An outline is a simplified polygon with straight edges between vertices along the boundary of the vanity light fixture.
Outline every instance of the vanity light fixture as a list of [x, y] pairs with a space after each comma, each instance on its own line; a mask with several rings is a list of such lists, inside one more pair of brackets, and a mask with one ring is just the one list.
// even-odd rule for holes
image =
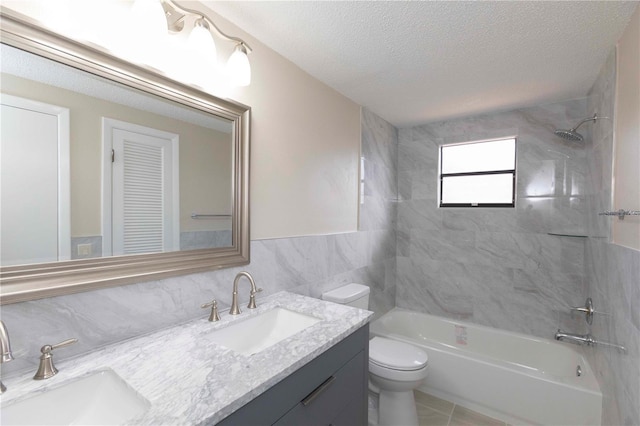
[[[157, 16], [157, 11], [163, 11], [166, 21], [166, 27], [169, 34], [175, 35], [188, 33], [187, 46], [196, 54], [202, 55], [205, 60], [215, 65], [217, 64], [217, 52], [214, 40], [214, 36], [224, 41], [235, 43], [235, 47], [226, 64], [226, 72], [233, 83], [237, 86], [249, 86], [251, 79], [251, 70], [248, 55], [252, 50], [242, 39], [228, 35], [218, 28], [209, 17], [197, 11], [180, 6], [170, 0], [135, 0], [132, 11], [144, 10], [147, 17], [155, 20]], [[155, 12], [149, 11], [155, 8]]]
[[164, 12], [157, 0], [136, 0], [131, 9], [131, 13], [145, 36], [150, 37], [157, 37], [162, 36], [167, 33], [167, 24]]

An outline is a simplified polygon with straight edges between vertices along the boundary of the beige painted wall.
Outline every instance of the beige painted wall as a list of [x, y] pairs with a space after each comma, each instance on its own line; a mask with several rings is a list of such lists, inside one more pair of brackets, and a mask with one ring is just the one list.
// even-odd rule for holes
[[91, 97], [71, 91], [2, 73], [2, 92], [29, 99], [64, 107], [70, 110], [71, 137], [70, 144], [71, 170], [71, 236], [76, 237], [101, 235], [102, 126], [101, 118], [106, 117], [180, 134], [180, 173], [181, 231], [230, 229], [230, 220], [191, 220], [190, 216], [192, 212], [204, 213], [231, 212], [231, 135], [192, 124]]
[[[251, 238], [256, 239], [346, 232], [358, 230], [358, 175], [360, 144], [360, 106], [319, 81], [248, 34], [197, 2], [184, 2], [190, 7], [206, 12], [222, 30], [245, 40], [253, 49], [250, 58], [252, 70], [252, 83], [248, 87], [235, 89], [229, 97], [252, 107], [251, 216]], [[229, 45], [218, 43], [219, 57], [223, 58], [230, 53]], [[215, 10], [215, 3], [209, 2], [210, 7]]]
[[[614, 210], [622, 209], [629, 210], [640, 210], [640, 5], [636, 10], [631, 20], [617, 46], [617, 69], [614, 162]], [[640, 250], [640, 216], [628, 216], [623, 220], [613, 219], [613, 242], [620, 245]]]

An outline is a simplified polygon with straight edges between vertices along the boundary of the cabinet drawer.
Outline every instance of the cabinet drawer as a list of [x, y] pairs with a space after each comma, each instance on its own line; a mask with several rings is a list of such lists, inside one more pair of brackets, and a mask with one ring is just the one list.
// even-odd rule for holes
[[365, 352], [360, 352], [346, 364], [332, 375], [299, 403], [275, 424], [280, 425], [328, 425], [336, 415], [345, 409], [354, 398], [362, 400], [364, 391], [363, 383], [365, 379]]

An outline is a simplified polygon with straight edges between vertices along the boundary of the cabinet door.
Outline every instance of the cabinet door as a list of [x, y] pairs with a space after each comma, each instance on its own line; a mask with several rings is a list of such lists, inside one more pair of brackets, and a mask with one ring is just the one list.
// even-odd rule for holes
[[338, 415], [334, 417], [330, 423], [330, 426], [347, 426], [368, 425], [368, 419], [363, 415], [367, 412], [363, 412], [362, 407], [362, 401], [358, 398], [354, 398]]
[[[362, 383], [365, 379], [365, 353], [361, 352], [330, 376], [319, 386], [309, 394], [297, 405], [275, 424], [280, 425], [327, 425], [331, 424], [337, 413], [342, 413], [351, 401], [358, 400], [355, 409], [360, 412], [360, 402], [364, 396]], [[345, 413], [345, 418], [350, 417]]]
[[[342, 413], [349, 403], [360, 412], [359, 417], [365, 420], [350, 425], [367, 425], [367, 418], [368, 348], [369, 326], [365, 325], [308, 363], [218, 423], [218, 426], [261, 426], [274, 424], [317, 425], [330, 423], [333, 418]], [[300, 407], [304, 399], [314, 394], [314, 390], [318, 390], [313, 401], [307, 400], [307, 407]], [[321, 393], [318, 388], [334, 375], [334, 379]], [[338, 400], [334, 399], [338, 395]]]

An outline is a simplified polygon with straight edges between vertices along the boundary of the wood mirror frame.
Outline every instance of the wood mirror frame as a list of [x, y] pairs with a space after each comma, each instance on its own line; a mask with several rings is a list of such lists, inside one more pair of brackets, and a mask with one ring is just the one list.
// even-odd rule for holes
[[17, 48], [174, 102], [231, 121], [233, 128], [233, 158], [232, 247], [99, 258], [14, 266], [0, 267], [0, 304], [7, 304], [165, 278], [175, 276], [248, 264], [250, 259], [249, 210], [250, 107], [232, 101], [220, 99], [197, 89], [177, 82], [158, 73], [107, 54], [97, 48], [82, 44], [42, 28], [32, 20], [5, 8], [0, 8], [0, 42]]

